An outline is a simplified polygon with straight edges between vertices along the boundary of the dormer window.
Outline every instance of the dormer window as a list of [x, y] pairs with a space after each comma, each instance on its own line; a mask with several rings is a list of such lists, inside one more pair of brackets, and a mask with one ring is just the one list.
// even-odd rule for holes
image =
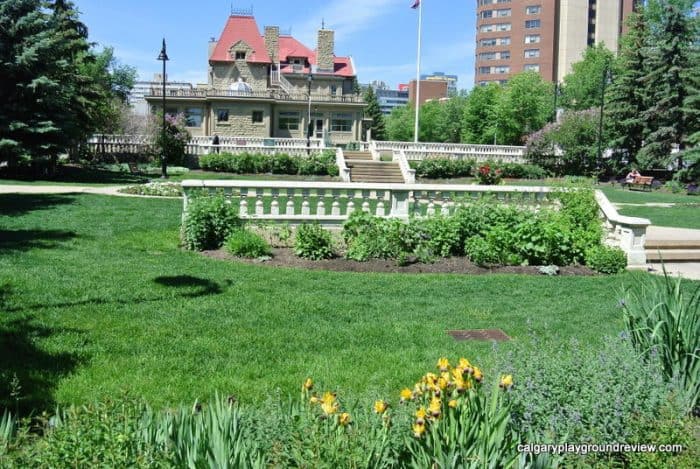
[[245, 60], [246, 58], [246, 52], [244, 51], [235, 51], [235, 60]]

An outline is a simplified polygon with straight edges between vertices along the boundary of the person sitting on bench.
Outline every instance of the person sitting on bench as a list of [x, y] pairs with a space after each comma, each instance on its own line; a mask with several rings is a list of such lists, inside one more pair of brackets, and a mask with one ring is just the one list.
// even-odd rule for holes
[[628, 173], [625, 179], [625, 184], [630, 184], [634, 182], [636, 178], [641, 176], [640, 172], [635, 168], [630, 172]]

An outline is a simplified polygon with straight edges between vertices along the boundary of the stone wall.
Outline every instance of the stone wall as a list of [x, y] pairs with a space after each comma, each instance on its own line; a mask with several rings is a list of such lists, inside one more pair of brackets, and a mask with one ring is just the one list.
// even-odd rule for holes
[[255, 90], [253, 91], [263, 91], [267, 89], [268, 79], [268, 67], [264, 64], [260, 64], [248, 63], [243, 60], [239, 60], [231, 64], [215, 64], [212, 68], [213, 73], [211, 86], [215, 89], [229, 89], [230, 85], [238, 81], [239, 76]]
[[[268, 137], [271, 123], [271, 105], [267, 103], [225, 102], [212, 102], [210, 118], [211, 120], [211, 134], [216, 134], [222, 136], [245, 136]], [[228, 110], [229, 117], [227, 122], [218, 122], [218, 110]], [[263, 111], [263, 121], [259, 123], [253, 123], [253, 111]]]

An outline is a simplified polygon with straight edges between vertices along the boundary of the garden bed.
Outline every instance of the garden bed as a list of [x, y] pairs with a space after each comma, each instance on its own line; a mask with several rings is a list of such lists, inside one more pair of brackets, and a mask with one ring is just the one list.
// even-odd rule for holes
[[[458, 257], [438, 258], [432, 263], [414, 262], [401, 266], [391, 259], [371, 259], [365, 262], [361, 262], [341, 257], [316, 261], [297, 257], [292, 248], [272, 248], [272, 256], [268, 259], [248, 259], [231, 255], [225, 249], [202, 251], [204, 255], [211, 258], [255, 264], [273, 267], [286, 267], [319, 270], [349, 272], [411, 273], [443, 273], [466, 274], [509, 274], [542, 275], [538, 266], [505, 266], [481, 267], [471, 262], [465, 257]], [[559, 275], [596, 275], [594, 271], [585, 266], [560, 266]]]

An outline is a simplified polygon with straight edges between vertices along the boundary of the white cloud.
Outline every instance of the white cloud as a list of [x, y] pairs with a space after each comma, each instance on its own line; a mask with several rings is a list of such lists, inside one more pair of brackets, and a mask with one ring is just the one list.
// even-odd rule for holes
[[322, 8], [310, 14], [305, 22], [301, 24], [295, 35], [300, 41], [313, 49], [317, 40], [317, 32], [324, 20], [327, 28], [335, 30], [337, 41], [348, 37], [357, 32], [370, 28], [373, 22], [383, 16], [390, 14], [392, 8], [406, 3], [406, 0], [332, 0]]

